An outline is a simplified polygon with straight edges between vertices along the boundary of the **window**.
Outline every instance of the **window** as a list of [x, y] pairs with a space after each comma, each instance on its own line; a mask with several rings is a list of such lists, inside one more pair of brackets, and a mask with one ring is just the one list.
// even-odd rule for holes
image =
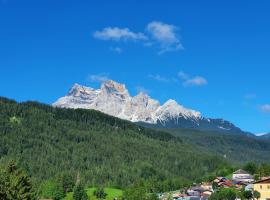
[[260, 189], [262, 189], [262, 185], [260, 185]]
[[270, 189], [270, 185], [267, 185], [267, 189]]

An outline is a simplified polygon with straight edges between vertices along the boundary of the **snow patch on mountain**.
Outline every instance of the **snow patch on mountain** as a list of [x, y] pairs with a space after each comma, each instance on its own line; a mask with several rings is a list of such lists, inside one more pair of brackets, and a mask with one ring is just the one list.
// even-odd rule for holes
[[270, 133], [269, 133], [263, 132], [265, 133], [256, 133], [255, 135], [259, 137], [262, 136], [266, 136], [264, 135], [270, 134]]

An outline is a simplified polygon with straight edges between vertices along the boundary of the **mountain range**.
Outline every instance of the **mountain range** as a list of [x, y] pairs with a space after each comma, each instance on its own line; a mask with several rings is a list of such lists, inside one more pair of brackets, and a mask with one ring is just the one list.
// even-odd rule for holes
[[108, 80], [102, 84], [100, 89], [96, 89], [76, 84], [70, 89], [67, 95], [58, 99], [53, 105], [54, 107], [69, 108], [73, 108], [94, 109], [113, 116], [149, 127], [172, 129], [183, 128], [232, 133], [245, 133], [229, 121], [222, 119], [213, 119], [202, 116], [200, 112], [185, 107], [174, 100], [170, 99], [161, 105], [158, 100], [152, 99], [149, 95], [142, 93], [142, 92], [135, 96], [131, 96], [125, 85], [116, 82], [112, 80]]
[[261, 138], [266, 139], [270, 139], [270, 133], [264, 133], [266, 134], [256, 135], [259, 136]]

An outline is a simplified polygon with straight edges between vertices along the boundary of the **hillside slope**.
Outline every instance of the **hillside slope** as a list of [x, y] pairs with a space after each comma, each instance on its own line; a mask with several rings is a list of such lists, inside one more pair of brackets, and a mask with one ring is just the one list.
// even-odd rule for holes
[[270, 140], [263, 140], [259, 137], [251, 135], [239, 134], [232, 134], [220, 133], [218, 134], [214, 132], [185, 129], [173, 129], [167, 130], [170, 133], [181, 138], [183, 142], [191, 144], [197, 147], [202, 149], [203, 151], [212, 152], [220, 155], [231, 161], [239, 163], [250, 161], [263, 162], [268, 162], [270, 159]]
[[266, 134], [259, 136], [259, 138], [264, 139], [270, 139], [270, 133], [266, 133]]
[[197, 149], [194, 145], [190, 145], [179, 138], [165, 132], [156, 131], [138, 126], [130, 122], [106, 115], [97, 111], [77, 109], [60, 109], [34, 102], [16, 103], [17, 102], [4, 98], [0, 98], [0, 162], [6, 162], [11, 159], [18, 161], [19, 165], [28, 171], [36, 183], [43, 181], [65, 171], [75, 174], [79, 173], [82, 180], [90, 185], [104, 184], [121, 187], [125, 187], [132, 183], [138, 178], [149, 179], [155, 179], [160, 181], [173, 180], [175, 179], [180, 180], [193, 181], [206, 175], [220, 167], [226, 166], [226, 161], [213, 153], [203, 152]]

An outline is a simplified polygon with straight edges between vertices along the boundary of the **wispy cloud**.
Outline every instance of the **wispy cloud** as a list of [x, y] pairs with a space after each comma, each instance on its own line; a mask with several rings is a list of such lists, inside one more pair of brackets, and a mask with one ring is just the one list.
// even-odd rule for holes
[[170, 51], [174, 51], [183, 49], [183, 45], [182, 45], [178, 36], [177, 37], [177, 32], [178, 28], [176, 26], [160, 22], [156, 21], [153, 21], [147, 25], [147, 30], [150, 34], [152, 38], [155, 42], [157, 42], [161, 49], [159, 53], [164, 53]]
[[93, 37], [97, 39], [108, 41], [110, 40], [115, 42], [128, 41], [134, 41], [141, 42], [143, 47], [158, 47], [159, 51], [158, 53], [160, 54], [171, 51], [175, 51], [184, 49], [179, 37], [178, 32], [179, 28], [174, 25], [163, 23], [164, 22], [153, 21], [146, 25], [145, 31], [141, 32], [137, 32], [133, 31], [128, 28], [112, 27], [106, 27], [101, 30], [93, 32]]
[[266, 104], [262, 105], [258, 108], [262, 111], [260, 112], [267, 113], [269, 114], [270, 112], [270, 104]]
[[182, 71], [181, 71], [179, 72], [178, 73], [178, 77], [183, 80], [185, 80], [189, 79], [189, 75], [186, 73]]
[[207, 79], [201, 76], [196, 76], [192, 77], [186, 73], [182, 71], [180, 71], [179, 73], [178, 71], [178, 76], [182, 81], [183, 86], [200, 86], [207, 85], [208, 83]]
[[187, 80], [182, 84], [185, 86], [202, 86], [207, 84], [208, 83], [206, 79], [203, 77], [197, 76], [195, 77]]
[[207, 79], [201, 76], [191, 76], [188, 74], [182, 71], [180, 71], [177, 73], [177, 77], [165, 77], [161, 75], [157, 74], [149, 74], [148, 77], [152, 79], [160, 82], [173, 83], [182, 83], [182, 85], [186, 87], [191, 86], [200, 86], [207, 85], [208, 83]]
[[139, 93], [149, 94], [151, 91], [150, 90], [145, 88], [141, 86], [137, 86], [136, 88], [136, 92]]
[[87, 79], [88, 81], [93, 82], [100, 82], [98, 83], [103, 82], [104, 82], [110, 79], [108, 77], [108, 74], [105, 73], [100, 73], [102, 74], [89, 75]]
[[93, 36], [98, 39], [105, 40], [123, 41], [134, 40], [145, 40], [148, 38], [142, 33], [137, 33], [132, 31], [127, 28], [112, 27], [109, 27], [105, 28], [103, 30], [94, 32]]
[[152, 75], [154, 74], [149, 74], [148, 77], [154, 80], [161, 82], [169, 82], [170, 80], [169, 79], [158, 74]]

